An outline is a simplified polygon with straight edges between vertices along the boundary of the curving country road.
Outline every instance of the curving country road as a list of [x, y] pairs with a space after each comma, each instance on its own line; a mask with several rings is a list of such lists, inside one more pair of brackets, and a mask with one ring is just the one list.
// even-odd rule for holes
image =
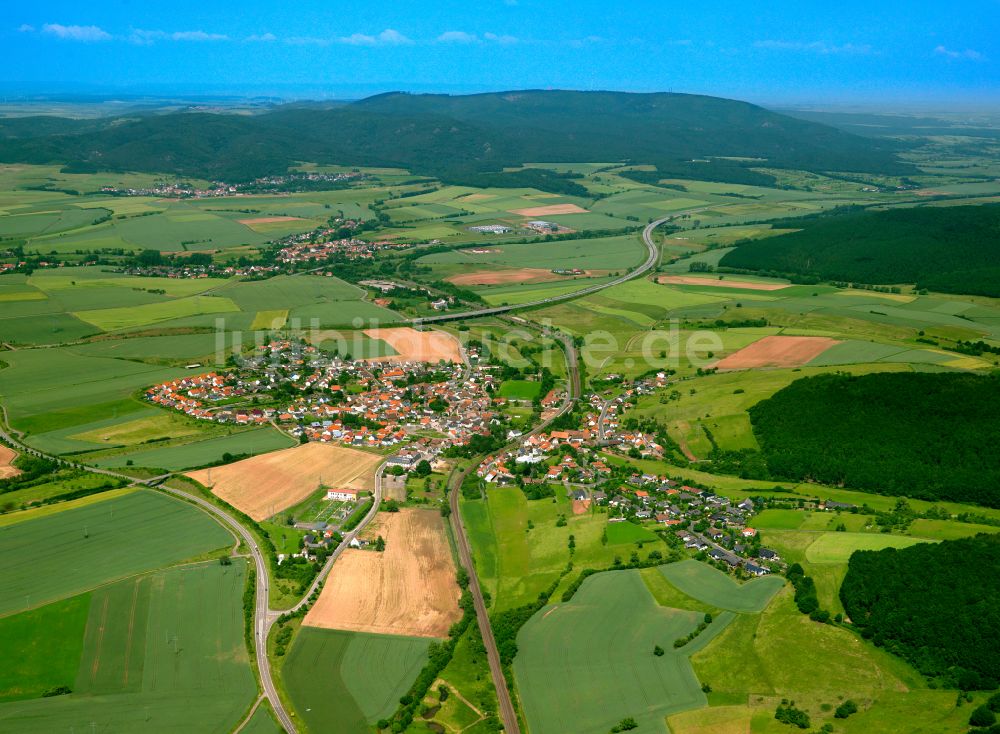
[[[280, 723], [288, 734], [296, 734], [297, 727], [282, 702], [274, 684], [266, 642], [272, 626], [282, 614], [301, 608], [326, 577], [335, 561], [349, 544], [377, 514], [382, 493], [383, 472], [385, 465], [384, 461], [376, 471], [374, 501], [372, 507], [355, 529], [346, 535], [341, 543], [332, 553], [303, 598], [289, 610], [272, 610], [269, 605], [270, 581], [268, 562], [254, 536], [238, 519], [222, 508], [196, 495], [163, 483], [170, 475], [140, 479], [106, 469], [73, 463], [75, 467], [92, 473], [126, 480], [133, 484], [158, 489], [198, 506], [211, 514], [240, 538], [249, 550], [256, 569], [256, 593], [254, 618], [255, 652], [262, 689]], [[5, 410], [3, 410], [3, 422], [0, 426], [0, 437], [20, 452], [66, 464], [64, 459], [40, 451], [25, 444], [7, 427]]]
[[[249, 549], [256, 571], [256, 592], [254, 624], [256, 658], [264, 696], [268, 699], [281, 726], [290, 734], [297, 734], [297, 727], [282, 702], [274, 683], [266, 643], [271, 628], [282, 614], [300, 609], [320, 586], [341, 554], [377, 514], [382, 493], [384, 462], [377, 468], [373, 506], [354, 530], [347, 534], [333, 552], [301, 600], [289, 610], [272, 610], [269, 605], [270, 581], [268, 562], [252, 533], [235, 517], [222, 508], [196, 495], [163, 484], [170, 474], [146, 479], [138, 479], [118, 472], [82, 464], [72, 464], [88, 472], [126, 480], [133, 484], [159, 489], [200, 507], [233, 531]], [[478, 622], [485, 646], [505, 730], [510, 734], [520, 734], [520, 728], [503, 673], [486, 606], [472, 559], [471, 550], [458, 510], [458, 493], [467, 469], [453, 473], [450, 483], [451, 522], [454, 529], [462, 564], [468, 573]], [[649, 254], [642, 265], [620, 277], [570, 293], [525, 303], [437, 315], [415, 320], [415, 324], [438, 322], [503, 314], [518, 310], [570, 300], [626, 282], [647, 272], [658, 263], [659, 253], [651, 238], [654, 228], [685, 212], [679, 212], [650, 223], [643, 229], [642, 238]], [[563, 334], [549, 334], [563, 341], [568, 370], [568, 391], [559, 412], [533, 429], [528, 435], [542, 431], [554, 420], [568, 411], [581, 392], [577, 351], [571, 339]], [[64, 464], [69, 462], [26, 445], [7, 423], [5, 407], [0, 406], [0, 437], [18, 451]], [[508, 446], [514, 446], [527, 436], [522, 437]]]
[[414, 319], [412, 323], [416, 325], [494, 315], [571, 300], [615, 286], [640, 276], [652, 269], [659, 262], [659, 251], [652, 239], [652, 233], [660, 225], [680, 215], [698, 211], [698, 209], [682, 212], [678, 212], [649, 223], [642, 232], [642, 239], [648, 250], [647, 258], [638, 268], [610, 281], [594, 285], [569, 293], [512, 305], [489, 307], [467, 311], [430, 316]]

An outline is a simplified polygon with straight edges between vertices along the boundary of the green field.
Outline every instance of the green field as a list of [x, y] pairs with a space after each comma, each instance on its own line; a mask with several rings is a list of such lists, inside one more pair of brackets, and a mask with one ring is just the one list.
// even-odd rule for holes
[[507, 380], [502, 383], [498, 392], [499, 396], [509, 399], [516, 400], [525, 400], [530, 401], [540, 397], [541, 384], [537, 381], [515, 380]]
[[173, 471], [202, 466], [220, 461], [225, 453], [236, 454], [258, 454], [294, 446], [295, 442], [286, 435], [268, 426], [260, 428], [183, 444], [119, 454], [99, 459], [95, 463], [99, 466], [111, 468], [124, 468], [130, 460], [132, 466], [157, 468]]
[[731, 576], [703, 563], [691, 559], [677, 563], [661, 566], [660, 571], [668, 581], [685, 594], [711, 606], [735, 612], [750, 613], [762, 611], [771, 599], [784, 585], [784, 579], [777, 576], [766, 576], [741, 584], [735, 581]]
[[[481, 583], [493, 596], [495, 609], [501, 610], [531, 603], [558, 578], [571, 560], [576, 568], [609, 568], [616, 557], [627, 560], [637, 541], [644, 541], [643, 556], [654, 550], [665, 551], [665, 544], [647, 530], [632, 525], [633, 530], [613, 531], [603, 514], [573, 515], [571, 503], [562, 490], [553, 498], [529, 502], [522, 491], [514, 487], [489, 489], [489, 501], [463, 499], [460, 508], [473, 550]], [[623, 536], [618, 543], [609, 542], [611, 532], [637, 533]], [[574, 535], [575, 551], [571, 556], [568, 547], [569, 535]], [[600, 541], [607, 527], [609, 541], [606, 545]], [[559, 525], [560, 518], [565, 518], [565, 525]]]
[[[928, 691], [921, 677], [903, 662], [861, 640], [846, 629], [815, 623], [795, 608], [790, 587], [786, 587], [762, 613], [740, 615], [706, 647], [691, 658], [698, 679], [710, 684], [714, 692], [708, 695], [711, 704], [754, 704], [754, 712], [767, 712], [762, 721], [773, 721], [774, 706], [780, 698], [788, 698], [810, 713], [815, 727], [826, 721], [834, 722], [831, 709], [849, 697], [872, 707], [863, 714], [867, 729], [852, 717], [848, 722], [851, 731], [938, 731], [957, 732], [965, 730], [953, 726], [923, 729], [923, 702], [934, 703], [938, 692]], [[759, 729], [755, 715], [752, 731], [787, 731], [788, 727], [778, 724], [772, 730], [766, 722]], [[882, 728], [875, 723], [894, 715], [900, 717], [891, 728]], [[939, 703], [932, 704], [933, 719], [943, 718]], [[905, 712], [900, 711], [899, 703], [907, 697], [912, 703]], [[699, 731], [681, 727], [680, 732]], [[954, 692], [949, 692], [950, 700], [954, 705]]]
[[[546, 606], [522, 628], [518, 637], [519, 652], [514, 662], [514, 672], [527, 723], [533, 732], [562, 734], [570, 721], [574, 732], [604, 734], [625, 717], [634, 717], [640, 724], [639, 732], [666, 732], [665, 715], [705, 705], [706, 699], [687, 659], [723, 629], [730, 618], [720, 618], [686, 647], [675, 650], [672, 641], [688, 634], [702, 618], [700, 613], [657, 606], [637, 570], [597, 574], [587, 579], [570, 603]], [[667, 651], [662, 657], [653, 656], [653, 648], [658, 644]]]
[[[82, 604], [83, 616], [76, 620], [76, 640], [55, 656], [62, 666], [78, 669], [70, 684], [73, 694], [0, 704], [0, 729], [7, 731], [40, 732], [63, 731], [139, 731], [166, 732], [198, 730], [227, 731], [239, 721], [255, 697], [256, 689], [243, 638], [242, 596], [246, 579], [246, 565], [241, 559], [226, 567], [214, 562], [175, 568], [126, 580], [72, 600]], [[43, 634], [37, 626], [33, 631], [36, 636]]]
[[820, 534], [806, 549], [806, 558], [812, 563], [818, 564], [829, 563], [846, 563], [854, 552], [860, 550], [880, 550], [886, 548], [902, 548], [921, 542], [928, 542], [921, 539], [895, 535], [881, 534], [833, 532]]
[[302, 626], [282, 666], [282, 676], [290, 697], [300, 717], [311, 732], [327, 732], [335, 721], [336, 730], [345, 734], [367, 734], [378, 719], [387, 718], [397, 709], [399, 697], [406, 692], [427, 660], [428, 639], [346, 632]]
[[232, 546], [233, 537], [201, 510], [158, 492], [141, 490], [102, 502], [93, 502], [70, 509], [58, 505], [45, 509], [51, 513], [39, 516], [38, 510], [30, 520], [0, 528], [0, 578], [4, 591], [0, 599], [0, 615], [38, 606], [131, 575], [181, 561], [215, 549]]
[[0, 652], [7, 663], [0, 672], [0, 701], [37, 698], [46, 692], [61, 686], [73, 688], [83, 647], [83, 634], [86, 626], [91, 595], [85, 594], [0, 619]]

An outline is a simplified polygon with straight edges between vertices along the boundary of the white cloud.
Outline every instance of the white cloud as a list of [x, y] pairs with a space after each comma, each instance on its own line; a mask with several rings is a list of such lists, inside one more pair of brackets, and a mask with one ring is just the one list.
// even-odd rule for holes
[[137, 44], [148, 45], [158, 41], [191, 41], [195, 42], [218, 41], [225, 41], [230, 39], [226, 34], [208, 33], [201, 30], [169, 32], [157, 30], [134, 29], [129, 37], [130, 41]]
[[[350, 45], [368, 46], [387, 45], [408, 45], [413, 43], [412, 40], [394, 29], [386, 29], [374, 36], [365, 34], [357, 33], [336, 39], [338, 42]], [[322, 39], [315, 39], [322, 43]]]
[[112, 36], [101, 28], [93, 25], [88, 26], [52, 24], [45, 24], [42, 28], [43, 33], [54, 36], [61, 39], [84, 42], [93, 42], [110, 40]]
[[22, 24], [18, 29], [19, 32], [24, 33], [31, 33], [35, 31], [35, 27], [29, 24]]
[[849, 43], [841, 45], [831, 44], [824, 41], [801, 42], [797, 41], [771, 40], [763, 40], [754, 42], [754, 47], [763, 49], [785, 51], [807, 52], [828, 55], [842, 54], [847, 55], [868, 55], [875, 52], [869, 44], [855, 44]]
[[504, 34], [500, 35], [487, 32], [483, 35], [485, 40], [496, 43], [507, 44], [517, 43], [519, 39], [513, 36]]
[[272, 42], [277, 40], [277, 36], [269, 32], [268, 33], [260, 34], [261, 35], [255, 34], [248, 36], [245, 40], [249, 42]]
[[448, 31], [441, 34], [437, 37], [436, 41], [446, 43], [474, 43], [479, 40], [477, 36], [463, 31]]
[[939, 44], [934, 50], [935, 54], [954, 59], [966, 59], [979, 61], [983, 61], [986, 57], [981, 53], [972, 49], [966, 49], [962, 51], [953, 50]]

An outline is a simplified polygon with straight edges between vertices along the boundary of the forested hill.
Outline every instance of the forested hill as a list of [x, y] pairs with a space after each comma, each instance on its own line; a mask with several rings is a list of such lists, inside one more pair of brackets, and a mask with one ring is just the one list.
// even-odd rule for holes
[[968, 689], [991, 689], [1000, 683], [1000, 535], [981, 535], [974, 538], [931, 544], [920, 544], [900, 550], [858, 551], [851, 556], [840, 594], [845, 610], [864, 636], [907, 660], [925, 675], [938, 679], [940, 684]]
[[1000, 205], [928, 207], [832, 215], [811, 220], [798, 220], [795, 224], [801, 231], [743, 244], [722, 258], [720, 266], [803, 276], [814, 276], [819, 279], [877, 284], [915, 283], [918, 287], [944, 292], [1000, 297]]
[[[282, 171], [294, 161], [403, 167], [456, 183], [475, 183], [476, 176], [529, 162], [609, 161], [654, 164], [659, 171], [651, 177], [676, 176], [766, 184], [774, 182], [770, 176], [750, 169], [754, 166], [895, 174], [908, 174], [913, 168], [897, 159], [894, 143], [859, 137], [819, 123], [791, 118], [744, 102], [694, 95], [602, 92], [528, 91], [464, 96], [385, 94], [345, 105], [286, 105], [258, 115], [187, 112], [81, 121], [28, 118], [0, 121], [0, 162], [65, 163], [72, 169], [140, 170], [236, 181]], [[529, 174], [512, 174], [512, 185], [522, 185]]]
[[1000, 377], [953, 373], [878, 373], [865, 375], [827, 374], [801, 378], [749, 409], [754, 431], [771, 476], [777, 480], [807, 481], [929, 500], [950, 500], [1000, 507], [1000, 466], [995, 458], [1000, 441]]

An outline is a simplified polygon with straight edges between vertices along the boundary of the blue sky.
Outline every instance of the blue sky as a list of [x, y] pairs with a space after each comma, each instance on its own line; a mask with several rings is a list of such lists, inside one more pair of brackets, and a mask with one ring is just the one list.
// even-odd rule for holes
[[519, 88], [559, 88], [686, 91], [774, 102], [1000, 102], [1000, 0], [843, 2], [764, 0], [757, 2], [615, 2], [518, 0], [336, 2], [332, 1], [176, 0], [166, 3], [105, 0], [93, 3], [7, 0], [0, 8], [0, 83], [58, 92], [79, 85], [146, 91], [206, 91], [343, 97], [390, 89], [461, 91]]

